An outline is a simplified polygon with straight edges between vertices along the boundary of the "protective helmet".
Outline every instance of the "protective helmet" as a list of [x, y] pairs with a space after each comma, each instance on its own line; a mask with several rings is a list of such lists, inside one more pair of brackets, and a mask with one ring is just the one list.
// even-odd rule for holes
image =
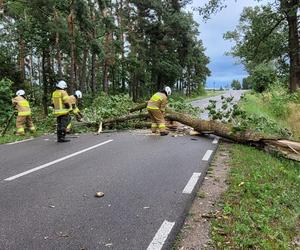
[[164, 88], [165, 93], [166, 91], [167, 96], [170, 96], [172, 91], [171, 92], [171, 88], [167, 86]]
[[56, 85], [56, 87], [62, 89], [66, 89], [67, 87], [67, 83], [64, 81], [63, 80], [59, 81]]
[[25, 95], [25, 91], [21, 89], [17, 91], [16, 94], [17, 96], [21, 96]]
[[78, 90], [77, 91], [76, 89], [75, 94], [77, 97], [78, 98], [82, 98], [82, 92]]

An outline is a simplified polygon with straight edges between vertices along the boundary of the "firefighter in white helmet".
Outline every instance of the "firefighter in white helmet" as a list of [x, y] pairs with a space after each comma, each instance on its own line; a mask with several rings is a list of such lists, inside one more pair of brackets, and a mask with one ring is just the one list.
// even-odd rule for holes
[[67, 125], [69, 124], [71, 119], [69, 113], [71, 112], [72, 108], [70, 102], [70, 98], [67, 92], [66, 93], [67, 86], [66, 82], [61, 80], [56, 85], [56, 89], [52, 94], [52, 106], [54, 107], [53, 112], [53, 113], [57, 118], [57, 142], [66, 142], [70, 141], [65, 138]]
[[159, 130], [161, 136], [163, 136], [168, 135], [168, 131], [166, 130], [165, 117], [164, 119], [165, 113], [165, 111], [168, 100], [168, 96], [172, 95], [171, 94], [171, 88], [167, 86], [162, 90], [153, 95], [149, 101], [148, 100], [147, 109], [149, 114], [152, 122], [151, 127], [152, 133], [156, 133], [157, 129]]
[[16, 92], [16, 97], [12, 99], [12, 103], [15, 109], [17, 110], [18, 114], [16, 120], [16, 127], [17, 129], [16, 134], [19, 135], [25, 135], [25, 125], [27, 125], [30, 131], [31, 132], [35, 132], [36, 130], [32, 120], [31, 111], [29, 103], [26, 99], [25, 96], [25, 91], [21, 89]]
[[[78, 99], [81, 99], [82, 97], [82, 92], [80, 90], [76, 90], [74, 95], [71, 95], [70, 98], [70, 103], [72, 108], [72, 112], [75, 116], [77, 120], [78, 121], [82, 121], [83, 117], [83, 116], [80, 111], [78, 107]], [[72, 126], [71, 120], [66, 129], [67, 134], [68, 133], [70, 133]]]

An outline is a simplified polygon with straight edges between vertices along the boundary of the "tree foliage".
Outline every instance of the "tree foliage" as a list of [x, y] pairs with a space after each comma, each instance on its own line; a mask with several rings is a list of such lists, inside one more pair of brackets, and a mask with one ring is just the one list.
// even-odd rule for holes
[[190, 13], [186, 12], [184, 8], [189, 1], [167, 1], [105, 0], [34, 0], [28, 1], [20, 0], [4, 1], [4, 13], [0, 21], [1, 28], [0, 46], [1, 52], [0, 56], [1, 78], [7, 77], [14, 81], [14, 88], [24, 87], [27, 81], [32, 89], [38, 86], [43, 95], [43, 102], [45, 113], [49, 102], [49, 94], [58, 80], [63, 79], [68, 82], [70, 92], [79, 89], [86, 93], [98, 94], [102, 92], [109, 94], [121, 93], [130, 95], [135, 101], [150, 95], [154, 91], [168, 85], [184, 93], [190, 94], [200, 86], [204, 86], [206, 78], [210, 73], [207, 67], [209, 60], [205, 53], [205, 49], [201, 41], [198, 37], [198, 27]]
[[[257, 64], [264, 63], [273, 63], [278, 69], [278, 73], [282, 75], [289, 73], [289, 89], [293, 92], [300, 88], [300, 50], [299, 27], [298, 28], [299, 19], [298, 14], [300, 5], [298, 0], [275, 0], [261, 7], [249, 8], [245, 8], [241, 16], [239, 24], [235, 30], [225, 34], [225, 38], [234, 40], [236, 44], [231, 53], [235, 56], [238, 57], [248, 70], [253, 69]], [[226, 0], [208, 0], [210, 1], [199, 9], [200, 14], [206, 19], [226, 6]]]

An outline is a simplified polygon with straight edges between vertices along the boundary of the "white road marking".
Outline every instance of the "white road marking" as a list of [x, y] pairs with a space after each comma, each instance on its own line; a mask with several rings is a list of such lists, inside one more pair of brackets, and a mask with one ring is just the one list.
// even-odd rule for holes
[[161, 250], [168, 236], [172, 229], [175, 224], [175, 222], [169, 222], [165, 220], [162, 224], [160, 228], [155, 235], [152, 241], [148, 247], [147, 250]]
[[193, 173], [192, 177], [190, 179], [184, 189], [182, 193], [187, 194], [191, 194], [201, 175], [201, 173]]
[[48, 163], [42, 165], [29, 170], [13, 176], [4, 179], [4, 181], [11, 181], [21, 177], [27, 175], [31, 173], [45, 168], [60, 162], [65, 160], [83, 153], [89, 151], [98, 147], [106, 144], [113, 141], [114, 140], [108, 140], [106, 141], [93, 146], [79, 151], [74, 153], [58, 159]]
[[213, 141], [212, 143], [214, 144], [218, 144], [219, 140], [220, 139], [216, 137]]
[[11, 145], [18, 144], [24, 142], [30, 141], [34, 139], [35, 138], [28, 138], [30, 139], [20, 140], [22, 141], [17, 141], [9, 143], [7, 143], [7, 145]]
[[203, 157], [202, 160], [204, 161], [208, 161], [210, 158], [213, 152], [213, 150], [207, 150], [207, 151]]

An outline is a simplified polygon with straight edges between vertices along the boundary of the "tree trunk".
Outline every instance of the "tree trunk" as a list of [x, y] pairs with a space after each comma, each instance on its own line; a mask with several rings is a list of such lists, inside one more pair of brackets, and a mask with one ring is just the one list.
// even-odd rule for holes
[[296, 90], [300, 88], [300, 46], [299, 41], [298, 22], [298, 18], [297, 14], [299, 6], [299, 0], [293, 0], [289, 1], [285, 0], [281, 0], [281, 7], [284, 11], [285, 12], [288, 24], [289, 32], [289, 49], [290, 65], [290, 69], [289, 88], [291, 92], [295, 92]]
[[74, 92], [75, 84], [75, 72], [76, 68], [75, 61], [75, 41], [74, 22], [74, 0], [71, 0], [70, 11], [70, 13], [67, 18], [68, 26], [68, 30], [70, 38], [70, 47], [71, 45], [70, 52], [71, 61], [70, 70], [70, 80], [69, 89], [72, 94]]
[[23, 33], [21, 32], [20, 31], [19, 44], [19, 65], [20, 77], [21, 83], [24, 83], [25, 79], [25, 42], [23, 37]]
[[[234, 133], [230, 124], [224, 124], [217, 121], [209, 121], [198, 119], [193, 118], [187, 115], [172, 111], [173, 110], [167, 110], [166, 118], [172, 121], [176, 121], [191, 127], [196, 131], [200, 133], [212, 133], [216, 135], [236, 142], [241, 144], [245, 144], [251, 146], [261, 149], [267, 152], [278, 153], [284, 157], [293, 160], [300, 161], [300, 142], [286, 140], [275, 138], [269, 137], [271, 138], [266, 137], [252, 131], [236, 132]], [[106, 119], [101, 122], [104, 124], [111, 124], [123, 122], [128, 121], [134, 119], [145, 119], [150, 116], [145, 113], [141, 113], [137, 114], [131, 114], [121, 117], [116, 118]], [[98, 126], [100, 121], [83, 124], [86, 125]], [[138, 106], [142, 109], [146, 106], [146, 102], [145, 104]]]
[[82, 64], [80, 77], [79, 82], [80, 86], [80, 90], [85, 92], [87, 90], [86, 81], [87, 60], [89, 52], [88, 47], [85, 47], [83, 54]]
[[[56, 32], [55, 35], [55, 47], [56, 53], [55, 58], [56, 56], [57, 69], [57, 73], [60, 80], [63, 78], [62, 69], [62, 62], [61, 58], [62, 58], [61, 54], [60, 43], [60, 37], [58, 32]], [[58, 13], [56, 9], [54, 9], [54, 17], [55, 23], [57, 26], [58, 22]]]
[[93, 95], [97, 94], [96, 93], [96, 75], [95, 77], [96, 71], [96, 56], [95, 52], [92, 52], [91, 67], [91, 90]]
[[43, 50], [42, 59], [42, 69], [43, 87], [43, 103], [44, 115], [47, 116], [48, 114], [48, 92], [50, 80], [50, 52], [49, 48], [47, 48]]
[[118, 4], [117, 15], [117, 19], [120, 32], [120, 36], [119, 39], [121, 42], [121, 86], [122, 92], [125, 92], [126, 88], [126, 84], [125, 65], [125, 43], [124, 24], [124, 17], [123, 8], [124, 8], [123, 4], [123, 0], [121, 0], [117, 2]]

